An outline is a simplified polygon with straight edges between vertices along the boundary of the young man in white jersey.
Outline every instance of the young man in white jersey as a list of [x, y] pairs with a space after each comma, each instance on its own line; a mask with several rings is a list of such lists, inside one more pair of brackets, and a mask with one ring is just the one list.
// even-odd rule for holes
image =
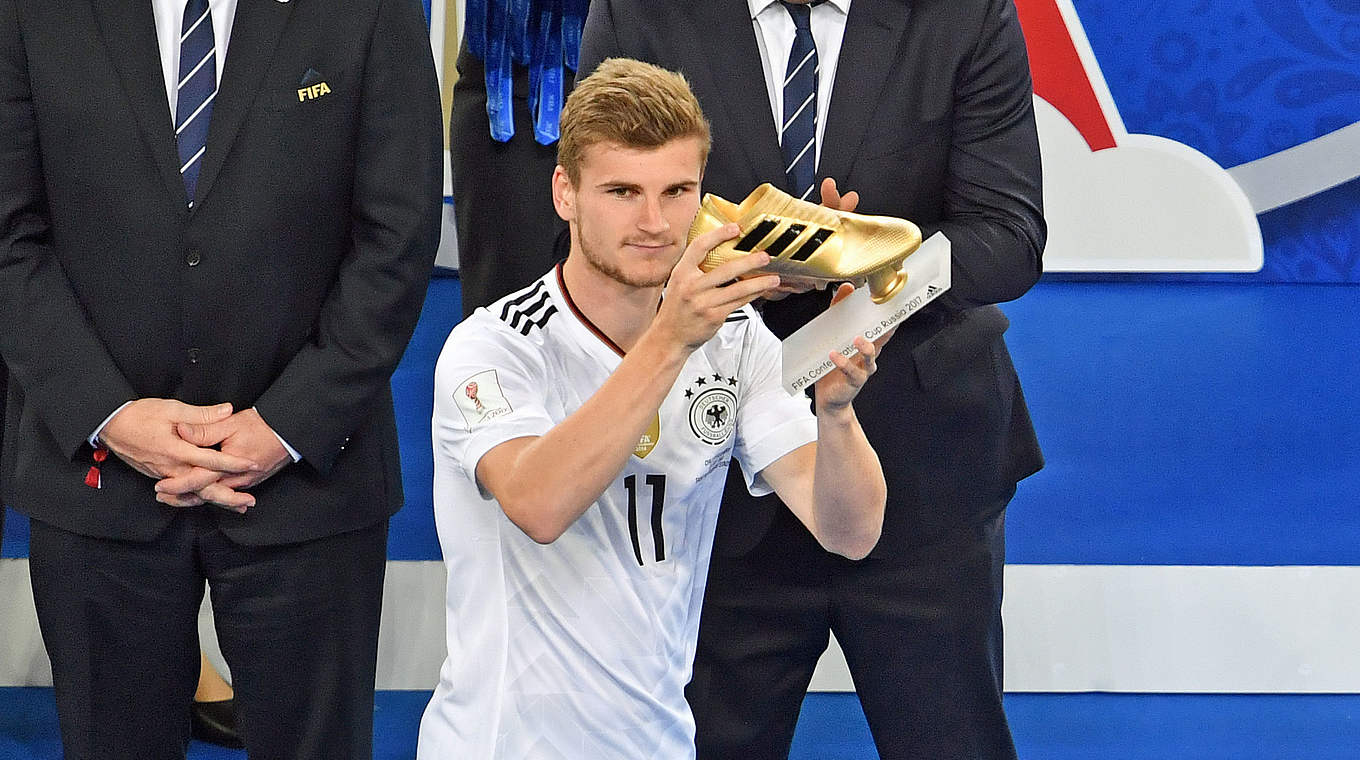
[[569, 258], [537, 282], [472, 315], [451, 333], [436, 368], [434, 430], [436, 519], [447, 570], [447, 660], [420, 729], [419, 759], [541, 758], [642, 760], [692, 757], [694, 725], [683, 691], [690, 674], [718, 504], [730, 459], [737, 459], [753, 492], [776, 491], [826, 548], [856, 559], [870, 552], [880, 532], [886, 490], [878, 459], [861, 430], [850, 403], [873, 370], [878, 347], [861, 339], [854, 360], [832, 354], [837, 367], [816, 386], [817, 416], [780, 386], [780, 344], [746, 304], [779, 286], [777, 275], [748, 276], [769, 261], [762, 251], [703, 273], [697, 265], [714, 246], [737, 235], [735, 225], [699, 237], [686, 249], [686, 233], [700, 202], [700, 182], [709, 147], [708, 125], [682, 76], [646, 64], [615, 59], [579, 83], [564, 107], [553, 203], [572, 231]]

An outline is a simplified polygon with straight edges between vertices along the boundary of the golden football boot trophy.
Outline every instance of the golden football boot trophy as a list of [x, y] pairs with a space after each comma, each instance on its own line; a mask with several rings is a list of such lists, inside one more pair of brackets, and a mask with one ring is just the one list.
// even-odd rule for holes
[[771, 256], [770, 264], [751, 274], [773, 273], [792, 280], [810, 281], [819, 288], [834, 282], [868, 283], [873, 302], [885, 303], [904, 287], [907, 275], [901, 271], [901, 263], [921, 245], [922, 237], [917, 225], [902, 219], [840, 211], [797, 199], [767, 183], [758, 187], [738, 205], [712, 194], [706, 194], [687, 237], [690, 242], [700, 234], [733, 222], [740, 226], [740, 235], [713, 248], [699, 266], [706, 272], [726, 262], [762, 249]]

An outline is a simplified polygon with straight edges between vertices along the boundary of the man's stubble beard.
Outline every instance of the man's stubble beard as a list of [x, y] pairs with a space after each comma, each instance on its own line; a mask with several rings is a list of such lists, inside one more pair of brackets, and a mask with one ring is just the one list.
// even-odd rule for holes
[[670, 274], [669, 270], [656, 281], [646, 280], [630, 276], [617, 265], [606, 260], [598, 254], [587, 241], [583, 223], [578, 220], [576, 232], [576, 241], [587, 265], [614, 281], [627, 286], [637, 288], [649, 288], [663, 286], [667, 281]]

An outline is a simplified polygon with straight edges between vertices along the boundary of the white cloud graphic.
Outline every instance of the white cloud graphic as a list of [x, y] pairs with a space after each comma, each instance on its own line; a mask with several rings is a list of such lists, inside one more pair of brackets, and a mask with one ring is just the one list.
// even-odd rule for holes
[[1117, 146], [1093, 153], [1075, 127], [1054, 107], [1036, 95], [1036, 117], [1043, 160], [1045, 215], [1050, 229], [1044, 259], [1045, 271], [1257, 271], [1263, 264], [1263, 242], [1254, 210], [1245, 193], [1227, 172], [1203, 154], [1183, 144], [1165, 138], [1114, 130]]

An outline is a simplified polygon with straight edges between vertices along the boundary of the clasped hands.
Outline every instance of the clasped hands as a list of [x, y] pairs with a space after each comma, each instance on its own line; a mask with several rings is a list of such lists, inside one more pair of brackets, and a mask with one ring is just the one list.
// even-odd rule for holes
[[156, 500], [178, 508], [211, 504], [240, 513], [255, 505], [255, 497], [246, 491], [281, 470], [293, 460], [271, 428], [253, 408], [234, 413], [230, 404], [196, 406], [170, 399], [147, 398], [130, 402], [108, 422], [99, 438], [117, 456], [139, 472], [156, 480]]

